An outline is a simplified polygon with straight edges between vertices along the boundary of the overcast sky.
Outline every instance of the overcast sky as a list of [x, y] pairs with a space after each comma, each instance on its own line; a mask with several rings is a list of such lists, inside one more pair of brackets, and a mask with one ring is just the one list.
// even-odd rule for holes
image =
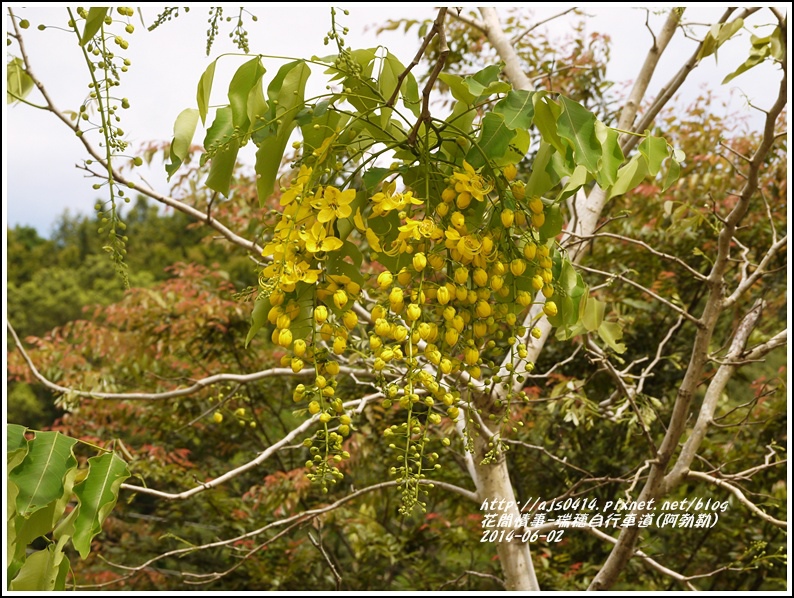
[[[81, 145], [53, 115], [22, 105], [3, 108], [3, 216], [8, 225], [32, 225], [46, 236], [65, 209], [73, 213], [89, 213], [100, 194], [75, 166], [83, 157]], [[185, 108], [194, 107], [197, 81], [210, 61], [205, 54], [207, 7], [197, 7], [153, 32], [147, 32], [137, 15], [131, 20], [136, 29], [124, 54], [133, 64], [123, 77], [119, 95], [129, 98], [132, 108], [122, 113], [121, 125], [133, 147], [145, 142], [171, 139], [175, 117]], [[77, 110], [88, 92], [85, 67], [73, 34], [52, 29], [37, 31], [37, 25], [64, 26], [68, 18], [64, 8], [17, 8], [16, 14], [32, 22], [24, 36], [35, 74], [42, 80], [61, 109]], [[309, 58], [330, 53], [321, 41], [331, 25], [328, 4], [261, 5], [251, 8], [259, 22], [248, 23], [251, 52]], [[747, 98], [762, 106], [769, 105], [780, 78], [771, 67], [759, 68], [734, 80], [728, 87], [720, 88], [721, 79], [747, 58], [749, 35], [746, 31], [741, 39], [733, 40], [719, 51], [719, 64], [709, 57], [687, 84], [684, 98], [690, 102], [705, 88], [720, 89], [721, 97], [730, 98], [730, 109], [749, 112]], [[619, 6], [587, 6], [587, 31], [609, 33], [613, 42], [608, 77], [619, 82], [633, 80], [652, 41], [645, 24], [646, 11]], [[418, 47], [416, 28], [407, 35], [394, 31], [377, 36], [374, 25], [390, 18], [430, 19], [436, 14], [432, 4], [367, 3], [349, 6], [350, 15], [340, 19], [350, 29], [345, 43], [355, 48], [385, 45], [406, 64], [410, 62]], [[665, 54], [651, 86], [651, 94], [659, 90], [693, 51], [694, 42], [678, 34]], [[215, 77], [216, 89], [213, 100], [221, 101], [231, 73], [241, 62], [230, 59], [220, 65]], [[689, 21], [713, 22], [724, 8], [689, 8], [686, 16]], [[165, 172], [160, 164], [144, 175], [156, 189], [166, 191]], [[568, 35], [576, 18], [567, 15], [549, 25], [555, 34]], [[534, 6], [537, 21], [567, 8], [564, 4]], [[213, 50], [213, 59], [219, 52], [237, 52], [228, 38], [220, 35]], [[161, 7], [149, 4], [142, 10], [146, 25], [151, 23]], [[652, 15], [651, 24], [657, 32], [664, 16]], [[265, 63], [269, 73], [275, 73], [280, 63]], [[27, 99], [40, 103], [41, 98], [35, 91]], [[16, 55], [16, 44], [7, 49]], [[194, 140], [204, 138], [201, 129]], [[226, 13], [237, 13], [232, 6]], [[765, 14], [759, 21], [769, 22]]]

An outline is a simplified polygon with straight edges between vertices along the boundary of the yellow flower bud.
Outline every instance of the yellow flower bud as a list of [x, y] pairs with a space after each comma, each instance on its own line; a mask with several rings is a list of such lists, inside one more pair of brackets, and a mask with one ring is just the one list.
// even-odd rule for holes
[[483, 321], [478, 321], [474, 323], [473, 328], [474, 336], [478, 338], [483, 338], [487, 333], [487, 324]]
[[526, 307], [531, 303], [531, 295], [527, 292], [522, 290], [517, 292], [516, 299], [521, 306]]
[[460, 229], [465, 229], [465, 218], [463, 214], [459, 212], [454, 212], [451, 217], [451, 222], [453, 226], [457, 229], [462, 230]]
[[388, 271], [384, 271], [379, 274], [377, 278], [377, 283], [380, 288], [384, 290], [392, 285], [393, 281], [393, 277], [392, 273]]
[[465, 284], [468, 279], [468, 273], [469, 275], [468, 268], [460, 267], [455, 270], [454, 275], [454, 279], [457, 284], [461, 285]]
[[446, 260], [444, 256], [440, 253], [436, 253], [430, 255], [427, 259], [432, 268], [437, 271], [443, 269], [446, 264]]
[[294, 373], [297, 373], [302, 370], [304, 366], [304, 361], [296, 357], [291, 360], [291, 368]]
[[442, 358], [439, 364], [439, 368], [443, 374], [451, 374], [453, 367], [452, 362], [446, 358]]
[[523, 211], [519, 211], [515, 213], [515, 225], [518, 227], [523, 227], [525, 226], [527, 221], [525, 213]]
[[541, 228], [545, 222], [545, 215], [542, 213], [538, 214], [533, 214], [531, 220], [533, 226], [537, 229]]
[[511, 184], [511, 189], [515, 198], [520, 201], [525, 198], [525, 187], [523, 182], [518, 181]]
[[314, 415], [320, 412], [321, 411], [321, 407], [318, 401], [311, 401], [309, 404], [308, 409], [310, 414]]
[[455, 318], [456, 314], [456, 309], [452, 306], [447, 306], [442, 313], [442, 317], [447, 321], [451, 321]]
[[450, 325], [458, 331], [459, 333], [463, 331], [465, 327], [465, 323], [464, 319], [461, 315], [457, 315], [451, 320]]
[[459, 333], [456, 329], [452, 328], [448, 328], [445, 333], [444, 339], [448, 345], [453, 346], [457, 343], [459, 337]]
[[385, 319], [381, 318], [375, 321], [375, 332], [378, 336], [383, 337], [388, 336], [391, 332], [391, 324]]
[[348, 301], [348, 297], [345, 291], [340, 289], [334, 293], [333, 298], [335, 304], [340, 310], [344, 308]]
[[512, 260], [510, 264], [510, 269], [512, 274], [516, 277], [521, 276], [525, 271], [527, 266], [525, 261], [519, 258], [515, 258], [517, 259]]
[[476, 308], [476, 313], [478, 317], [482, 318], [486, 318], [491, 315], [492, 312], [490, 304], [485, 301], [477, 301]]
[[500, 217], [502, 224], [506, 229], [512, 226], [514, 222], [514, 211], [510, 209], [506, 209], [501, 212]]
[[321, 338], [327, 342], [332, 338], [333, 334], [333, 328], [328, 322], [324, 323], [320, 329]]
[[443, 286], [438, 288], [436, 297], [439, 304], [445, 305], [449, 302], [450, 298], [450, 293], [446, 286]]
[[220, 412], [216, 411], [213, 415], [213, 421], [218, 424], [222, 423], [223, 419], [223, 414]]
[[488, 276], [486, 271], [481, 268], [476, 268], [473, 274], [473, 280], [478, 286], [483, 287], [488, 284]]
[[503, 170], [503, 175], [507, 181], [512, 181], [516, 178], [517, 174], [517, 168], [515, 164], [508, 164]]
[[358, 321], [358, 317], [353, 310], [349, 310], [343, 314], [343, 322], [348, 330], [352, 330], [357, 325]]
[[547, 284], [543, 286], [542, 293], [546, 299], [551, 298], [554, 293], [554, 289], [551, 285]]
[[449, 213], [449, 204], [445, 203], [439, 203], [436, 207], [436, 211], [439, 216], [443, 218], [444, 217]]
[[342, 354], [345, 350], [347, 345], [347, 341], [341, 337], [335, 337], [333, 344], [333, 352], [338, 355]]
[[544, 285], [544, 280], [542, 276], [540, 275], [535, 275], [532, 279], [532, 286], [534, 290], [541, 290]]
[[443, 201], [449, 203], [455, 200], [457, 195], [456, 191], [452, 187], [448, 187], [442, 192], [441, 197]]
[[467, 300], [468, 294], [468, 289], [464, 286], [456, 286], [455, 289], [456, 299], [459, 301], [463, 301]]
[[293, 347], [294, 354], [298, 357], [302, 357], [305, 354], [307, 346], [305, 340], [301, 339], [297, 339], [299, 340], [295, 340]]
[[392, 333], [394, 339], [398, 342], [402, 342], [407, 338], [408, 334], [408, 329], [403, 326], [395, 326]]
[[494, 291], [498, 291], [503, 287], [504, 283], [504, 279], [500, 276], [493, 276], [491, 279], [491, 287]]
[[289, 329], [283, 329], [279, 331], [277, 345], [284, 347], [289, 347], [292, 343], [293, 338], [292, 333]]
[[398, 287], [394, 287], [390, 292], [389, 297], [389, 301], [392, 305], [402, 303], [404, 299], [404, 294], [402, 289]]
[[549, 269], [543, 269], [541, 272], [541, 277], [545, 284], [550, 284], [553, 280], [553, 275], [551, 270]]
[[412, 259], [412, 263], [414, 268], [417, 272], [421, 272], [427, 265], [427, 259], [424, 253], [420, 252], [414, 255]]
[[558, 311], [557, 304], [553, 301], [547, 301], [544, 306], [543, 310], [545, 314], [549, 317], [553, 317], [557, 315]]
[[537, 247], [534, 242], [528, 240], [523, 249], [523, 253], [524, 257], [528, 260], [533, 260], [537, 253]]
[[533, 327], [530, 333], [532, 337], [536, 339], [540, 339], [542, 335], [542, 333], [541, 329], [537, 327]]
[[408, 320], [412, 322], [419, 319], [421, 317], [422, 313], [420, 306], [414, 303], [410, 303], [408, 307], [406, 313]]
[[479, 359], [479, 351], [474, 347], [468, 347], [464, 352], [464, 362], [468, 365], [472, 366], [476, 364]]
[[316, 323], [321, 324], [325, 322], [328, 316], [328, 311], [326, 307], [322, 305], [315, 307], [314, 312], [314, 318]]
[[407, 286], [411, 282], [413, 275], [407, 268], [403, 268], [398, 274], [397, 278], [399, 283], [403, 286]]
[[338, 374], [340, 370], [339, 364], [335, 361], [329, 361], [324, 364], [324, 369], [329, 375], [334, 376]]
[[448, 416], [453, 420], [457, 419], [460, 413], [460, 409], [455, 406], [451, 406], [447, 411]]

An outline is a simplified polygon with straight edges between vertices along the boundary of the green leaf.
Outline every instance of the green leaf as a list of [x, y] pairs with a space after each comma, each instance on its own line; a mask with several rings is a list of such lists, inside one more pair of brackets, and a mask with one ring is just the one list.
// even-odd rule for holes
[[464, 82], [470, 93], [475, 96], [475, 103], [477, 98], [486, 97], [494, 93], [508, 92], [511, 88], [509, 84], [498, 80], [504, 66], [501, 62], [487, 67], [473, 75], [465, 77]]
[[57, 591], [65, 589], [65, 580], [70, 567], [68, 560], [63, 552], [65, 541], [60, 541], [57, 545], [53, 544], [43, 550], [35, 552], [28, 557], [15, 577], [10, 584], [10, 591]]
[[477, 169], [485, 165], [487, 160], [496, 160], [503, 157], [506, 153], [510, 142], [515, 135], [515, 131], [508, 128], [505, 123], [504, 117], [500, 114], [490, 112], [485, 115], [477, 142], [469, 150], [466, 159], [473, 168]]
[[554, 238], [562, 232], [563, 223], [563, 219], [560, 207], [558, 203], [556, 203], [544, 209], [545, 219], [544, 223], [539, 230], [541, 240]]
[[595, 127], [596, 119], [594, 115], [578, 103], [561, 95], [560, 100], [562, 110], [557, 122], [557, 131], [560, 137], [568, 141], [573, 146], [574, 159], [578, 165], [584, 165], [589, 172], [595, 175], [598, 171], [602, 152], [602, 146], [597, 136]]
[[236, 159], [240, 146], [240, 140], [235, 134], [232, 118], [232, 109], [228, 106], [216, 110], [216, 117], [212, 125], [208, 130], [205, 138], [204, 145], [211, 157], [211, 163], [209, 175], [205, 183], [207, 187], [228, 197]]
[[261, 207], [273, 192], [277, 175], [285, 149], [292, 131], [296, 125], [295, 118], [304, 104], [304, 96], [306, 83], [311, 71], [304, 61], [295, 61], [282, 66], [268, 88], [268, 96], [270, 103], [269, 119], [274, 120], [277, 128], [275, 133], [262, 140], [256, 154], [257, 191]]
[[527, 197], [541, 197], [549, 190], [556, 185], [560, 178], [554, 180], [549, 173], [547, 169], [551, 161], [552, 156], [555, 152], [552, 146], [547, 141], [541, 141], [540, 146], [531, 167], [531, 172], [525, 190]]
[[33, 88], [34, 84], [32, 79], [25, 70], [23, 61], [16, 57], [7, 63], [7, 104], [12, 104], [26, 97]]
[[217, 59], [206, 68], [199, 81], [197, 92], [197, 102], [202, 124], [206, 124], [206, 117], [208, 113], [212, 86], [214, 77]]
[[617, 172], [624, 161], [625, 157], [619, 143], [619, 136], [616, 130], [606, 126], [600, 121], [596, 121], [595, 126], [596, 135], [601, 145], [601, 159], [599, 163], [599, 168], [596, 174], [596, 180], [599, 186], [605, 189], [609, 187], [615, 183], [617, 179]]
[[366, 171], [366, 172], [362, 177], [362, 181], [366, 190], [371, 193], [385, 177], [394, 172], [391, 168], [373, 167]]
[[72, 540], [73, 544], [83, 558], [87, 557], [90, 551], [92, 539], [101, 532], [102, 523], [117, 502], [120, 484], [130, 476], [125, 461], [114, 453], [106, 453], [100, 456], [94, 457], [88, 459], [89, 470], [86, 479], [74, 488], [74, 492], [78, 500], [78, 513], [74, 522], [75, 531]]
[[437, 77], [450, 88], [450, 91], [455, 99], [467, 106], [473, 105], [477, 97], [477, 96], [470, 91], [469, 87], [462, 77], [449, 73], [442, 73]]
[[603, 321], [605, 311], [606, 303], [599, 300], [593, 297], [588, 297], [586, 301], [582, 316], [582, 322], [585, 328], [588, 332], [592, 332], [598, 329]]
[[625, 344], [617, 342], [623, 337], [623, 331], [618, 323], [606, 321], [602, 321], [598, 329], [599, 337], [611, 348], [616, 352], [620, 354], [625, 352], [626, 348]]
[[664, 180], [662, 191], [666, 191], [673, 184], [677, 181], [680, 175], [680, 166], [678, 161], [672, 158], [668, 162], [668, 170]]
[[107, 7], [92, 7], [89, 10], [85, 25], [84, 30], [79, 42], [81, 46], [85, 46], [96, 34], [103, 26], [105, 17], [109, 8]]
[[609, 194], [609, 199], [616, 196], [621, 195], [632, 189], [648, 176], [648, 168], [646, 159], [642, 154], [638, 153], [633, 156], [631, 160], [618, 171], [618, 177]]
[[748, 59], [734, 71], [728, 75], [723, 79], [722, 84], [726, 84], [739, 75], [762, 63], [766, 58], [771, 57], [781, 60], [783, 59], [781, 32], [780, 26], [770, 35], [759, 39], [756, 35], [751, 36], [751, 48]]
[[515, 130], [515, 135], [509, 144], [508, 149], [502, 158], [495, 159], [494, 164], [499, 167], [503, 167], [509, 164], [516, 164], [523, 160], [529, 150], [530, 144], [530, 136], [528, 130], [519, 128]]
[[561, 114], [562, 109], [560, 105], [546, 97], [540, 93], [536, 93], [533, 97], [535, 112], [533, 122], [538, 129], [542, 138], [563, 156], [567, 154], [567, 149], [559, 135], [557, 124]]
[[34, 439], [29, 441], [29, 451], [25, 458], [8, 476], [19, 488], [16, 504], [17, 512], [25, 517], [62, 496], [64, 492], [64, 480], [69, 470], [77, 466], [77, 462], [71, 450], [77, 441], [56, 432], [36, 432]]
[[256, 301], [253, 309], [251, 319], [251, 326], [247, 334], [245, 341], [245, 346], [246, 348], [256, 334], [267, 322], [267, 317], [268, 313], [271, 308], [271, 304], [268, 296], [260, 296]]
[[259, 95], [262, 103], [266, 105], [261, 87], [262, 78], [266, 71], [260, 58], [256, 57], [240, 66], [232, 78], [228, 90], [228, 96], [232, 113], [232, 120], [234, 127], [244, 132], [249, 131], [251, 123], [248, 109], [250, 95], [253, 91], [256, 99], [256, 89], [259, 88]]
[[588, 171], [584, 165], [579, 165], [570, 176], [565, 186], [561, 191], [558, 199], [564, 199], [573, 194], [586, 184], [588, 179]]
[[495, 104], [493, 112], [503, 115], [506, 126], [511, 129], [527, 129], [531, 126], [534, 115], [533, 92], [522, 90], [511, 90], [505, 97]]
[[7, 472], [12, 471], [24, 458], [28, 451], [28, 442], [25, 435], [27, 427], [16, 424], [6, 424], [7, 434], [7, 457]]
[[168, 176], [168, 180], [176, 172], [188, 155], [198, 121], [199, 113], [198, 109], [185, 109], [179, 115], [176, 120], [174, 127], [174, 136], [170, 148], [170, 163], [165, 166]]
[[729, 23], [723, 24], [713, 24], [706, 36], [700, 49], [697, 56], [697, 60], [701, 60], [715, 53], [715, 59], [718, 48], [744, 26], [744, 22], [742, 18], [737, 18]]
[[669, 156], [669, 149], [666, 141], [662, 138], [648, 135], [639, 145], [638, 150], [646, 159], [648, 167], [648, 171], [651, 176], [656, 176], [660, 170], [662, 162]]

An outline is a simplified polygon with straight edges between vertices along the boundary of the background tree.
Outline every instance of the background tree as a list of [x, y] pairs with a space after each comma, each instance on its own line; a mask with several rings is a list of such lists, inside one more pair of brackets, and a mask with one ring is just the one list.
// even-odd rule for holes
[[[208, 173], [207, 187], [186, 200], [140, 191], [210, 226], [230, 244], [267, 259], [255, 306], [233, 300], [244, 288], [220, 268], [179, 265], [167, 281], [129, 291], [120, 302], [97, 310], [93, 320], [69, 323], [10, 360], [11, 375], [58, 391], [67, 413], [56, 426], [76, 436], [121, 436], [143, 484], [127, 484], [135, 499], [123, 508], [102, 547], [127, 573], [118, 576], [89, 562], [83, 571], [97, 582], [162, 588], [174, 570], [187, 582], [237, 587], [435, 588], [464, 583], [470, 589], [602, 588], [619, 587], [777, 588], [783, 577], [784, 486], [779, 483], [785, 439], [785, 388], [776, 351], [788, 340], [780, 300], [764, 289], [784, 288], [785, 212], [785, 18], [774, 9], [768, 38], [756, 38], [748, 67], [768, 57], [784, 69], [778, 99], [767, 111], [763, 131], [715, 140], [704, 132], [726, 130], [728, 123], [704, 112], [699, 102], [682, 116], [663, 110], [690, 72], [745, 25], [754, 10], [727, 10], [658, 98], [642, 103], [659, 57], [682, 24], [682, 11], [671, 10], [621, 111], [610, 110], [598, 57], [608, 55], [606, 40], [595, 41], [583, 66], [581, 43], [556, 70], [541, 51], [552, 43], [524, 34], [531, 28], [515, 15], [503, 26], [493, 9], [461, 14], [443, 9], [426, 27], [416, 61], [431, 57], [423, 92], [395, 56], [346, 49], [335, 14], [332, 34], [340, 53], [325, 65], [341, 87], [304, 102], [305, 62], [284, 64], [264, 93], [260, 59], [248, 60], [231, 81], [228, 107], [218, 108], [204, 142], [205, 156], [182, 180]], [[734, 501], [714, 528], [566, 526], [562, 512], [532, 512], [508, 529], [516, 536], [553, 533], [560, 543], [497, 542], [498, 568], [479, 541], [490, 510], [479, 507], [493, 497], [521, 504], [529, 498], [660, 501], [719, 495]], [[210, 69], [199, 84], [198, 111], [182, 113], [169, 155], [172, 172], [187, 159], [192, 127], [209, 115]], [[105, 211], [117, 266], [136, 239], [113, 204]], [[81, 135], [86, 148], [116, 193], [133, 180]], [[455, 52], [454, 39], [479, 40], [475, 47], [495, 50], [505, 68], [478, 68], [478, 58]], [[255, 179], [233, 172], [237, 147], [250, 139], [259, 147]], [[303, 134], [294, 170], [271, 192], [293, 128]], [[428, 99], [437, 80], [450, 88], [452, 116], [434, 119]], [[173, 536], [129, 550], [128, 533], [147, 539], [166, 521]], [[412, 213], [432, 220], [444, 236], [414, 234]], [[19, 26], [14, 32], [25, 77], [43, 89], [26, 57]], [[87, 47], [92, 13], [73, 23]], [[76, 131], [80, 128], [45, 95], [48, 109]], [[374, 161], [384, 145], [394, 151], [392, 169]], [[496, 258], [477, 261], [484, 244], [493, 243]], [[672, 154], [652, 126], [687, 155]], [[573, 100], [597, 111], [610, 131]], [[318, 485], [305, 480], [307, 455]], [[255, 195], [270, 211], [256, 217]], [[646, 507], [619, 514], [642, 518]], [[311, 227], [290, 228], [307, 217]]]

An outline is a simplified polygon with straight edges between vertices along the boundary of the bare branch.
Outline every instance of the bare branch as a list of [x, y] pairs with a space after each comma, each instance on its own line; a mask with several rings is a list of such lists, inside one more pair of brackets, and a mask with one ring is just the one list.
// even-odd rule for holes
[[637, 245], [645, 249], [652, 254], [663, 259], [674, 262], [685, 269], [696, 278], [699, 280], [705, 280], [707, 277], [692, 267], [680, 258], [657, 250], [643, 241], [622, 235], [611, 233], [597, 233], [590, 235], [580, 235], [572, 231], [569, 235], [586, 241], [598, 238], [612, 238], [623, 242]]
[[697, 318], [685, 310], [675, 305], [668, 300], [640, 284], [625, 277], [621, 274], [615, 274], [580, 265], [579, 268], [588, 272], [601, 275], [610, 278], [619, 280], [633, 286], [646, 294], [650, 296], [693, 323], [699, 328], [703, 326], [702, 322]]
[[787, 234], [771, 245], [754, 271], [748, 277], [744, 271], [739, 284], [730, 296], [723, 301], [723, 307], [727, 308], [733, 305], [763, 276], [768, 273], [767, 267], [772, 259], [782, 250], [787, 246]]
[[540, 21], [530, 26], [519, 34], [513, 37], [509, 42], [513, 45], [517, 45], [523, 38], [536, 29], [549, 22], [565, 15], [571, 12], [577, 12], [581, 9], [577, 7], [572, 7]]
[[415, 60], [419, 58], [433, 37], [438, 36], [439, 40], [438, 45], [438, 57], [434, 66], [429, 75], [422, 93], [423, 98], [421, 113], [416, 123], [407, 138], [408, 145], [414, 145], [416, 141], [420, 126], [424, 122], [427, 126], [431, 121], [431, 116], [429, 107], [430, 95], [433, 87], [445, 64], [449, 51], [444, 28], [444, 22], [448, 9], [444, 7], [438, 9], [438, 14]]
[[340, 591], [342, 587], [342, 578], [338, 572], [334, 564], [327, 553], [321, 541], [322, 538], [315, 539], [310, 530], [307, 534], [312, 544], [319, 550], [325, 561], [328, 565], [336, 581], [336, 590]]
[[[702, 403], [699, 415], [690, 435], [671, 471], [665, 478], [661, 489], [663, 493], [676, 487], [684, 478], [712, 422], [718, 402], [728, 382], [736, 371], [737, 367], [733, 365], [721, 365], [711, 380]], [[726, 357], [728, 360], [737, 359], [741, 356], [748, 339], [755, 327], [760, 317], [764, 305], [760, 300], [753, 307], [745, 316], [739, 325], [730, 348]]]
[[603, 351], [592, 339], [588, 339], [588, 347], [599, 356], [601, 361], [618, 385], [627, 399], [635, 413], [638, 422], [643, 432], [645, 439], [649, 445], [652, 455], [656, 454], [657, 448], [644, 421], [643, 421], [641, 412], [636, 404], [635, 399], [636, 389], [629, 388], [620, 373], [613, 366]]
[[[46, 387], [55, 392], [81, 397], [106, 400], [127, 400], [156, 401], [174, 399], [190, 395], [211, 386], [225, 382], [233, 382], [244, 384], [258, 381], [266, 378], [281, 376], [299, 377], [316, 375], [315, 368], [306, 368], [296, 373], [290, 368], [272, 368], [249, 374], [217, 374], [197, 380], [193, 385], [175, 390], [156, 393], [114, 393], [79, 390], [54, 383], [41, 374], [24, 348], [11, 323], [7, 321], [7, 327], [20, 353], [34, 377]], [[347, 366], [341, 366], [340, 372], [351, 375], [371, 376], [370, 370], [351, 368]]]
[[[647, 565], [658, 572], [671, 578], [684, 586], [687, 590], [694, 591], [698, 590], [689, 582], [689, 578], [662, 565], [641, 550], [637, 549], [633, 551], [633, 555], [638, 557]], [[595, 528], [589, 526], [582, 528], [589, 532], [591, 535], [614, 544], [618, 544], [618, 539], [614, 538]]]
[[486, 25], [481, 21], [477, 19], [470, 17], [464, 14], [459, 10], [455, 10], [451, 13], [450, 13], [453, 18], [462, 22], [478, 30], [487, 36], [488, 32]]
[[[638, 123], [631, 130], [640, 134], [650, 128], [657, 115], [668, 103], [683, 84], [689, 75], [700, 63], [698, 58], [703, 42], [701, 41], [690, 57], [681, 68], [661, 90], [652, 104], [644, 114]], [[632, 149], [639, 142], [639, 138], [629, 135], [623, 148], [626, 153]], [[716, 24], [724, 24], [736, 9], [728, 7]], [[745, 18], [759, 9], [752, 8], [741, 11], [737, 18]]]
[[763, 511], [745, 496], [743, 492], [737, 487], [722, 479], [716, 478], [702, 472], [688, 471], [685, 477], [689, 480], [695, 480], [704, 481], [719, 487], [724, 488], [734, 495], [739, 501], [753, 513], [765, 521], [773, 525], [782, 529], [787, 529], [787, 522], [774, 518]]

